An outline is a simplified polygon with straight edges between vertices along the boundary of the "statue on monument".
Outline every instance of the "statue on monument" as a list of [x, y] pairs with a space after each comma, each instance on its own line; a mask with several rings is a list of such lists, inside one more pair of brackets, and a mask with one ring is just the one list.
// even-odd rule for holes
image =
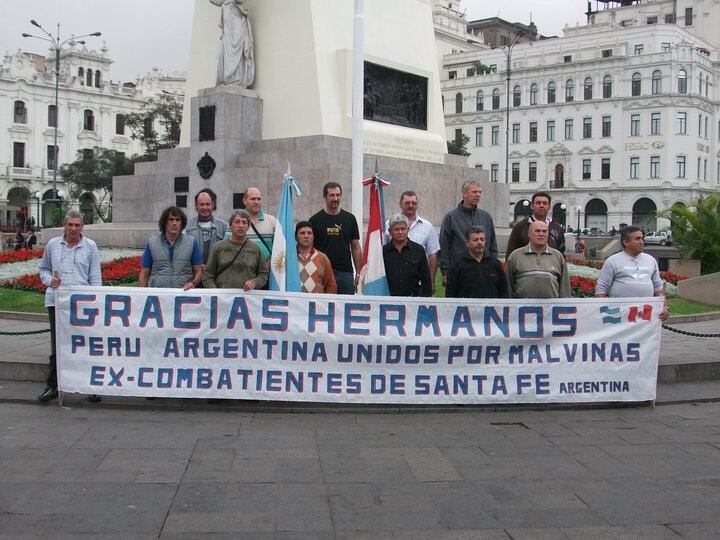
[[221, 7], [220, 27], [222, 31], [221, 44], [218, 55], [217, 78], [216, 85], [235, 85], [247, 88], [253, 84], [255, 75], [255, 68], [252, 32], [247, 10], [243, 5], [243, 0], [209, 0], [212, 4]]

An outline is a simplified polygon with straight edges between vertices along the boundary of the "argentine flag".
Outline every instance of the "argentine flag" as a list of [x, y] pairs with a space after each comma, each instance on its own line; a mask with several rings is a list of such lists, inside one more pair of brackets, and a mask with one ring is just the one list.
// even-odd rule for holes
[[277, 225], [275, 230], [271, 255], [270, 259], [269, 290], [293, 292], [301, 292], [301, 287], [294, 226], [293, 197], [293, 188], [298, 196], [302, 195], [302, 189], [292, 176], [288, 166], [288, 171], [284, 176], [284, 182], [277, 215]]
[[360, 282], [362, 295], [390, 296], [390, 292], [386, 277], [383, 256], [383, 226], [384, 222], [382, 198], [382, 189], [390, 184], [375, 174], [370, 178], [363, 180], [363, 186], [370, 185], [369, 216], [368, 226], [363, 253], [363, 265]]

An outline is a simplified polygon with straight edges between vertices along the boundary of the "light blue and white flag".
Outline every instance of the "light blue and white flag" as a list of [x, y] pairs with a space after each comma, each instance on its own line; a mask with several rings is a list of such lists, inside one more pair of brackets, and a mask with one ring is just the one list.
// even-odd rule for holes
[[293, 189], [298, 196], [302, 196], [302, 189], [292, 175], [288, 165], [288, 170], [284, 177], [284, 182], [277, 215], [277, 224], [275, 231], [270, 262], [269, 289], [276, 291], [301, 292], [301, 286], [294, 226]]

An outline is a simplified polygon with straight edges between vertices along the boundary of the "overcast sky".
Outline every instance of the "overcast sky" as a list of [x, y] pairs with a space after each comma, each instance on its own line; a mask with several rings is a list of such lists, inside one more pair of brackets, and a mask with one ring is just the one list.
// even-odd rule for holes
[[[36, 28], [30, 25], [29, 20], [34, 18], [54, 35], [57, 23], [61, 23], [61, 38], [98, 31], [103, 33], [102, 38], [88, 38], [88, 47], [99, 49], [104, 40], [109, 50], [108, 54], [114, 61], [109, 74], [112, 80], [129, 81], [158, 67], [163, 71], [186, 71], [189, 51], [194, 0], [0, 0], [3, 13], [0, 19], [0, 53], [15, 52], [18, 48], [40, 54], [47, 54], [47, 47], [42, 41], [19, 37], [22, 32], [38, 33]], [[562, 35], [562, 27], [566, 24], [583, 23], [586, 4], [583, 0], [463, 0], [462, 8], [467, 11], [468, 20], [497, 16], [515, 22], [528, 23], [532, 18], [543, 35]]]

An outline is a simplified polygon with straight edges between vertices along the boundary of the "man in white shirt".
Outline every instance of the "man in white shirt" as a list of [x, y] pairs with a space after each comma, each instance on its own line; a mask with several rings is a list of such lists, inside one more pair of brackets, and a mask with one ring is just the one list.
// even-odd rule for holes
[[[399, 205], [402, 213], [408, 220], [409, 226], [408, 238], [423, 247], [427, 258], [430, 272], [430, 281], [432, 285], [432, 292], [434, 295], [435, 289], [435, 280], [438, 264], [438, 256], [440, 249], [438, 235], [432, 223], [416, 214], [419, 206], [417, 194], [413, 191], [406, 191], [401, 194]], [[385, 221], [384, 245], [391, 240], [388, 228], [388, 220]]]
[[[644, 235], [641, 228], [634, 226], [627, 226], [620, 231], [623, 250], [607, 258], [602, 268], [596, 284], [595, 297], [604, 297], [622, 298], [631, 297], [646, 297], [651, 296], [664, 297], [663, 283], [660, 277], [657, 262], [653, 257], [643, 252], [644, 246]], [[665, 305], [659, 317], [663, 321], [669, 317], [669, 309]]]

